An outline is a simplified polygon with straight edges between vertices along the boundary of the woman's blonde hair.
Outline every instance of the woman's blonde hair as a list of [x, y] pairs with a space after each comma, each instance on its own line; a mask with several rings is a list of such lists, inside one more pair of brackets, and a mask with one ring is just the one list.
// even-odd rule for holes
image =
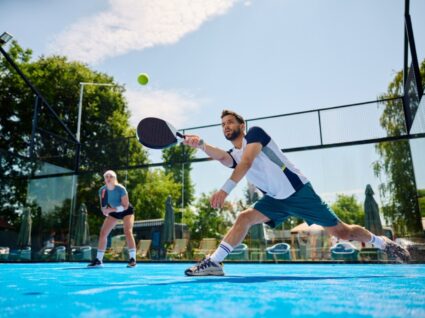
[[115, 182], [115, 184], [118, 184], [117, 174], [112, 170], [107, 170], [103, 175], [104, 178], [108, 175], [112, 176], [114, 178]]

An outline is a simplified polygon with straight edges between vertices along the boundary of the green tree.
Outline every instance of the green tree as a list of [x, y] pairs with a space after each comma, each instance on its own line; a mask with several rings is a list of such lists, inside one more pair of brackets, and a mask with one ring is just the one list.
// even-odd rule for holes
[[195, 210], [193, 222], [190, 229], [192, 239], [199, 240], [203, 238], [214, 238], [221, 239], [223, 235], [232, 224], [231, 216], [234, 215], [234, 211], [230, 203], [227, 201], [222, 209], [215, 209], [210, 206], [210, 198], [213, 192], [207, 195], [203, 193], [200, 196], [194, 206]]
[[[395, 142], [383, 142], [376, 144], [376, 150], [380, 157], [380, 159], [374, 163], [374, 171], [375, 175], [385, 180], [379, 187], [383, 203], [382, 210], [387, 223], [392, 224], [395, 230], [398, 235], [414, 235], [423, 232], [422, 228], [418, 202], [417, 197], [417, 190], [409, 141], [402, 140]], [[381, 126], [386, 130], [389, 136], [397, 136], [406, 134], [406, 130], [402, 102], [400, 99], [385, 101], [385, 108], [380, 119]], [[381, 98], [390, 98], [401, 96], [403, 92], [403, 72], [398, 72], [393, 80], [389, 85], [387, 93], [379, 97]], [[423, 79], [425, 77], [425, 59], [421, 64], [420, 70]]]
[[[82, 202], [88, 207], [91, 233], [96, 233], [104, 219], [99, 209], [98, 189], [103, 183], [103, 171], [110, 168], [116, 169], [125, 165], [145, 164], [149, 162], [147, 153], [135, 138], [125, 138], [129, 136], [135, 136], [135, 130], [128, 125], [129, 113], [123, 87], [114, 82], [113, 78], [105, 74], [91, 70], [88, 66], [77, 62], [70, 62], [64, 57], [58, 56], [42, 57], [34, 61], [31, 60], [31, 51], [23, 49], [14, 41], [9, 47], [8, 53], [24, 73], [38, 89], [61, 119], [72, 132], [76, 132], [80, 82], [111, 83], [114, 87], [99, 87], [87, 85], [84, 89], [83, 112], [81, 128], [81, 162], [80, 171], [99, 171], [93, 174], [82, 173], [78, 178], [77, 209]], [[0, 92], [0, 153], [1, 159], [0, 215], [7, 221], [18, 226], [19, 220], [16, 210], [28, 205], [27, 198], [27, 176], [41, 166], [35, 162], [28, 160], [28, 143], [30, 139], [35, 97], [16, 73], [5, 60], [0, 59], [0, 84], [2, 88]], [[180, 197], [181, 189], [174, 179], [157, 170], [139, 169], [128, 171], [118, 171], [119, 179], [126, 186], [136, 210], [136, 218], [143, 219], [163, 216], [166, 196], [171, 193], [175, 202]], [[36, 155], [45, 162], [70, 169], [74, 168], [74, 145], [63, 129], [43, 105], [38, 116], [39, 129], [36, 141]], [[68, 225], [70, 206], [66, 200], [62, 207], [57, 207], [52, 211], [41, 211], [41, 217], [47, 217], [52, 213], [63, 213], [61, 220]], [[191, 202], [193, 195], [189, 191], [186, 201]], [[188, 190], [194, 186], [186, 186]]]
[[418, 192], [418, 199], [420, 208], [421, 216], [424, 217], [425, 217], [425, 189], [419, 189]]
[[334, 211], [341, 220], [346, 223], [351, 224], [355, 224], [359, 225], [364, 226], [365, 222], [364, 220], [365, 218], [364, 212], [362, 206], [356, 199], [354, 195], [350, 195], [338, 194], [337, 199], [331, 206]]
[[[193, 202], [195, 190], [194, 189], [194, 185], [191, 177], [192, 165], [189, 161], [195, 158], [196, 149], [187, 146], [181, 145], [164, 149], [162, 156], [165, 163], [164, 167], [166, 174], [171, 175], [175, 182], [180, 185], [180, 193], [177, 197], [173, 198], [173, 201], [176, 202], [176, 205], [182, 206], [182, 191], [183, 193], [183, 207], [187, 207]], [[182, 162], [184, 162], [184, 174], [182, 167]], [[183, 192], [182, 189], [182, 184], [183, 186]]]
[[165, 172], [160, 169], [154, 169], [146, 174], [146, 178], [144, 182], [134, 182], [134, 189], [131, 185], [132, 190], [130, 200], [134, 206], [136, 219], [148, 219], [163, 218], [165, 213], [165, 203], [169, 194], [173, 198], [179, 196], [180, 186], [172, 178], [170, 175], [165, 174]]
[[[17, 230], [20, 224], [19, 214], [15, 211], [22, 211], [24, 207], [27, 193], [27, 181], [26, 177], [35, 169], [36, 165], [25, 158], [28, 141], [27, 137], [30, 132], [30, 127], [32, 112], [32, 107], [27, 104], [34, 105], [34, 98], [28, 99], [29, 90], [26, 87], [23, 82], [19, 80], [15, 73], [5, 59], [1, 58], [0, 63], [0, 146], [0, 217], [5, 221], [11, 224]], [[32, 53], [31, 50], [24, 50], [13, 40], [8, 53], [19, 64], [24, 64], [29, 62]], [[12, 152], [15, 156], [10, 155]]]

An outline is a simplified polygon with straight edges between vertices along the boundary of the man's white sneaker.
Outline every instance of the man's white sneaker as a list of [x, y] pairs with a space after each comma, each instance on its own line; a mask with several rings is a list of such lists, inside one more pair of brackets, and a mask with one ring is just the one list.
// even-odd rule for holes
[[410, 258], [410, 254], [407, 249], [396, 243], [388, 238], [384, 236], [380, 236], [385, 242], [384, 252], [387, 254], [390, 259], [395, 259], [401, 263], [405, 263], [409, 262]]
[[208, 257], [209, 258], [205, 258], [197, 264], [185, 270], [185, 275], [190, 276], [224, 276], [223, 266], [222, 263], [217, 263], [213, 261]]

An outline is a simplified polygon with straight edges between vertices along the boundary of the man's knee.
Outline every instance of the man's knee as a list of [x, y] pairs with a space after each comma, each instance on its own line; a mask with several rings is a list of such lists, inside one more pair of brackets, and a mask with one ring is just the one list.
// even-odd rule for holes
[[254, 210], [250, 208], [248, 209], [243, 211], [239, 213], [238, 218], [237, 216], [236, 223], [239, 225], [250, 226], [254, 224], [255, 224], [255, 219]]

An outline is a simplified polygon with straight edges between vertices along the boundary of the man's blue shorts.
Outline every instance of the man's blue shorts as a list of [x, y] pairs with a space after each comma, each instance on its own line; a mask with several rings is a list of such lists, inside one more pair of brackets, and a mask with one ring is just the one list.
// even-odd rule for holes
[[275, 199], [269, 196], [265, 195], [253, 205], [253, 208], [259, 211], [270, 219], [266, 224], [274, 228], [283, 222], [290, 216], [297, 217], [305, 220], [309, 225], [316, 224], [326, 227], [331, 227], [337, 225], [340, 221], [334, 212], [315, 192], [311, 184], [307, 183], [301, 188], [289, 197], [285, 199]]

